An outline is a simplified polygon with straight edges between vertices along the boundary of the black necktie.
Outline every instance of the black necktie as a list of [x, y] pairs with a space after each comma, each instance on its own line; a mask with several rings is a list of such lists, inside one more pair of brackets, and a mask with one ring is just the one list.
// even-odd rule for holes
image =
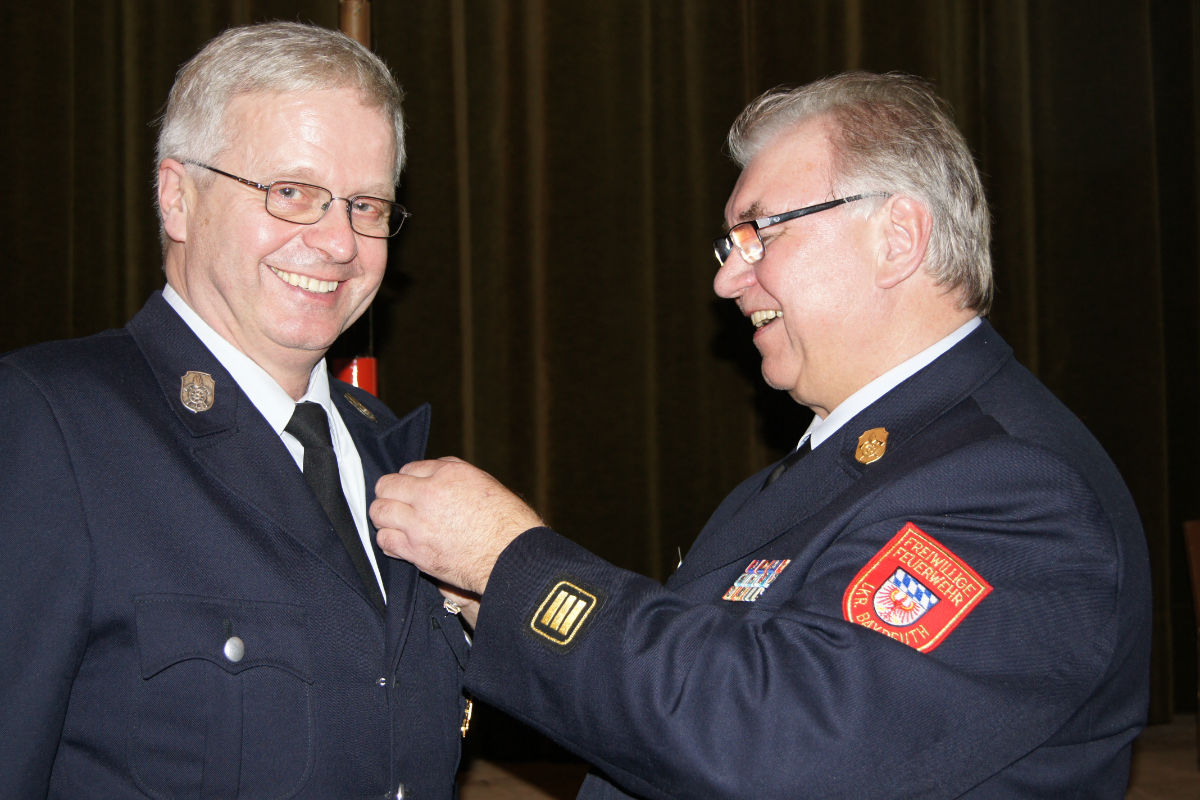
[[336, 455], [333, 447], [326, 413], [320, 404], [310, 402], [296, 403], [295, 411], [285, 430], [303, 444], [303, 470], [306, 481], [316, 496], [346, 549], [365, 586], [369, 597], [379, 610], [384, 610], [384, 602], [376, 577], [362, 545], [360, 537], [342, 490]]
[[771, 471], [766, 480], [763, 487], [764, 489], [776, 481], [783, 473], [811, 451], [810, 438], [806, 438], [804, 442], [794, 450], [779, 464]]

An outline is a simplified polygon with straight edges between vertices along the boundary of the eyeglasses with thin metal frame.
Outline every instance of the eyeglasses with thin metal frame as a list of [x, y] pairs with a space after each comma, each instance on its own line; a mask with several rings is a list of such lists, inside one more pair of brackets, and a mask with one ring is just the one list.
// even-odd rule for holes
[[382, 198], [360, 195], [349, 198], [339, 198], [323, 187], [294, 181], [279, 180], [266, 184], [258, 183], [194, 160], [184, 160], [183, 163], [199, 167], [229, 178], [265, 193], [265, 210], [273, 217], [298, 224], [311, 225], [320, 220], [334, 200], [346, 201], [349, 223], [354, 232], [370, 238], [389, 238], [396, 235], [411, 214], [402, 205]]
[[887, 197], [887, 193], [878, 192], [858, 194], [820, 203], [801, 208], [740, 223], [731, 227], [727, 235], [714, 239], [713, 248], [718, 264], [723, 266], [736, 246], [743, 260], [748, 264], [757, 262], [763, 257], [765, 247], [759, 233], [762, 229], [869, 197]]

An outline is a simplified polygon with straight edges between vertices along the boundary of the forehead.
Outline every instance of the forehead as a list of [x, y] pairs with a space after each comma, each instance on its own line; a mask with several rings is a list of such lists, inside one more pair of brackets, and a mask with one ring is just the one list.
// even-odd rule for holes
[[726, 222], [732, 224], [808, 205], [825, 200], [832, 182], [832, 154], [827, 124], [818, 119], [807, 121], [775, 136], [756, 154], [740, 175], [725, 209]]
[[363, 104], [361, 95], [355, 90], [323, 90], [275, 93], [249, 93], [236, 96], [228, 103], [224, 119], [229, 136], [229, 152], [246, 167], [266, 171], [262, 178], [281, 177], [280, 171], [287, 171], [287, 178], [368, 181], [382, 188], [391, 188], [395, 147], [393, 126], [381, 108]]

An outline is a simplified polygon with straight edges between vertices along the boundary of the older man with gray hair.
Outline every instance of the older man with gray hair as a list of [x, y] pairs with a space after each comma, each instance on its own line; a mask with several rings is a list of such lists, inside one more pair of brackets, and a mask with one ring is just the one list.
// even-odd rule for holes
[[384, 62], [343, 34], [293, 22], [231, 29], [207, 44], [180, 72], [169, 97], [158, 145], [157, 191], [166, 283], [123, 330], [28, 348], [0, 358], [0, 598], [0, 796], [7, 798], [452, 798], [465, 708], [460, 684], [467, 643], [434, 585], [411, 566], [377, 554], [367, 511], [377, 477], [423, 455], [429, 409], [399, 419], [371, 395], [330, 378], [322, 356], [373, 299], [384, 275], [388, 243], [408, 214], [394, 199], [404, 155], [399, 88]]
[[666, 585], [616, 568], [544, 526], [536, 513], [483, 472], [455, 459], [411, 463], [380, 481], [372, 511], [383, 549], [460, 588], [462, 610], [476, 631], [465, 683], [472, 692], [542, 730], [595, 765], [581, 798], [1122, 798], [1134, 739], [1144, 724], [1147, 704], [1150, 613], [1147, 552], [1136, 510], [1114, 465], [1081, 423], [1021, 365], [985, 318], [992, 296], [988, 210], [977, 169], [944, 104], [925, 83], [907, 76], [853, 73], [766, 94], [751, 104], [733, 126], [729, 148], [743, 170], [724, 211], [728, 230], [715, 241], [717, 294], [733, 301], [751, 324], [766, 382], [816, 414], [795, 451], [737, 486], [716, 511]]

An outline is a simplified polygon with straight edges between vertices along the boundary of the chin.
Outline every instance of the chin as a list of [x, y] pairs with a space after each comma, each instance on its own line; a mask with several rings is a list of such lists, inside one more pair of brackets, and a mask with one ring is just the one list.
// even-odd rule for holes
[[765, 361], [762, 366], [761, 373], [765, 383], [770, 388], [781, 391], [791, 391], [794, 385], [794, 381], [781, 380], [778, 376], [773, 376]]
[[329, 349], [336, 340], [340, 332], [331, 333], [326, 331], [315, 332], [311, 331], [293, 331], [290, 336], [286, 334], [275, 337], [276, 344], [287, 349], [295, 351], [302, 351], [322, 354]]

